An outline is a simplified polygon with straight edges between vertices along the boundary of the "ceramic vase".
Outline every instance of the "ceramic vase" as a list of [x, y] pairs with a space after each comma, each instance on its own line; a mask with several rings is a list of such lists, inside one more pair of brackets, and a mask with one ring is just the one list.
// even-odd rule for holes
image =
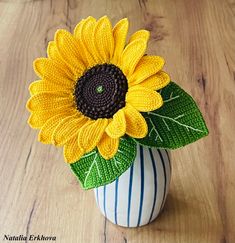
[[95, 196], [97, 204], [102, 214], [110, 221], [115, 224], [126, 227], [136, 227], [148, 224], [157, 218], [163, 207], [168, 193], [171, 176], [171, 164], [169, 155], [166, 150], [149, 148], [138, 145], [136, 159], [130, 168], [112, 183], [98, 188], [94, 189]]

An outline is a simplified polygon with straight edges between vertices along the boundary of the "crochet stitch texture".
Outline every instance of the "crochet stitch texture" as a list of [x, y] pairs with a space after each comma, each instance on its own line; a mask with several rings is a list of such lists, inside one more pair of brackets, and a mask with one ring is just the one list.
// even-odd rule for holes
[[126, 38], [129, 24], [127, 19], [122, 19], [113, 28], [108, 17], [104, 16], [98, 20], [92, 17], [84, 18], [76, 27], [73, 34], [65, 30], [58, 30], [53, 41], [49, 43], [47, 51], [48, 57], [35, 59], [34, 69], [40, 80], [33, 82], [29, 88], [31, 96], [27, 103], [27, 108], [31, 113], [28, 123], [32, 127], [40, 130], [38, 138], [41, 142], [64, 147], [64, 156], [66, 161], [70, 163], [76, 162], [85, 154], [90, 152], [97, 147], [103, 158], [107, 160], [113, 158], [118, 150], [120, 138], [126, 134], [134, 138], [144, 138], [148, 132], [148, 127], [146, 121], [140, 112], [154, 111], [162, 106], [163, 102], [161, 95], [156, 91], [166, 86], [170, 81], [169, 75], [162, 71], [164, 60], [158, 56], [145, 56], [149, 36], [149, 32], [145, 30], [140, 30], [133, 34], [127, 42]]
[[108, 17], [105, 16], [97, 20], [92, 17], [85, 18], [77, 25], [72, 34], [65, 30], [57, 30], [53, 41], [49, 42], [47, 50], [47, 58], [39, 58], [34, 61], [34, 69], [40, 80], [34, 81], [29, 88], [31, 96], [27, 103], [27, 108], [31, 113], [28, 122], [32, 128], [39, 129], [38, 140], [44, 143], [63, 147], [65, 161], [70, 162], [70, 167], [79, 180], [84, 190], [108, 184], [113, 181], [127, 170], [135, 160], [136, 154], [136, 147], [138, 143], [150, 147], [173, 149], [181, 147], [193, 142], [207, 135], [208, 131], [202, 116], [193, 98], [189, 95], [176, 84], [170, 81], [169, 75], [162, 70], [164, 63], [163, 57], [146, 55], [146, 50], [149, 37], [149, 32], [145, 30], [140, 30], [136, 32], [127, 40], [128, 27], [129, 23], [127, 19], [121, 19], [113, 28]]

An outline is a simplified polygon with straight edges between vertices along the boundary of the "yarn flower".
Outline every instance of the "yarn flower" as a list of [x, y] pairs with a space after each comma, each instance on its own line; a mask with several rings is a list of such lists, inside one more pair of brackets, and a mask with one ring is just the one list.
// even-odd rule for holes
[[27, 103], [27, 107], [31, 114], [28, 122], [33, 128], [40, 129], [38, 138], [41, 142], [58, 146], [64, 146], [64, 156], [66, 161], [70, 163], [76, 162], [85, 154], [97, 147], [103, 158], [108, 160], [114, 157], [118, 150], [120, 139], [126, 134], [130, 137], [139, 139], [145, 137], [148, 132], [148, 126], [145, 119], [140, 112], [149, 112], [161, 108], [163, 100], [158, 90], [166, 86], [170, 81], [169, 75], [162, 71], [164, 63], [163, 57], [145, 55], [150, 32], [144, 30], [140, 30], [134, 33], [127, 42], [128, 22], [127, 18], [121, 20], [112, 28], [109, 18], [105, 16], [97, 20], [91, 17], [82, 20], [76, 27], [73, 34], [65, 30], [58, 30], [53, 41], [49, 43], [47, 51], [48, 57], [35, 59], [34, 69], [40, 80], [34, 81], [29, 88], [31, 96]]

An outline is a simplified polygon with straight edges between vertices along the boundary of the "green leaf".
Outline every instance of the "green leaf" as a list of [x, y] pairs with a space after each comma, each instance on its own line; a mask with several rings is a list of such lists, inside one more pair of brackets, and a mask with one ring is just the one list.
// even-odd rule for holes
[[99, 153], [97, 148], [89, 153], [85, 154], [80, 160], [70, 165], [72, 170], [79, 180], [81, 184], [84, 189], [89, 189], [101, 186], [108, 184], [112, 182], [129, 168], [132, 164], [135, 159], [136, 155], [136, 142], [131, 138], [127, 136], [121, 138], [118, 150], [116, 154], [113, 158], [109, 160], [105, 160]]
[[136, 139], [137, 142], [143, 145], [151, 146], [161, 148], [166, 148], [173, 149], [181, 147], [193, 142], [209, 134], [205, 122], [200, 111], [192, 97], [186, 93], [186, 92], [173, 82], [169, 82], [171, 83], [164, 88], [160, 92], [163, 98], [164, 102], [163, 106], [161, 108], [151, 112], [143, 113], [148, 125], [148, 133], [146, 137], [142, 139]]

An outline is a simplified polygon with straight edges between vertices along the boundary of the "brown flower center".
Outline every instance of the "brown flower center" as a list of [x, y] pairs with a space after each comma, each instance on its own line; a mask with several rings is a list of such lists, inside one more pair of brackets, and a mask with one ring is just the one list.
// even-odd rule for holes
[[125, 106], [125, 97], [128, 89], [128, 85], [127, 80], [125, 76], [121, 70], [116, 66], [112, 64], [100, 64], [102, 65], [97, 65], [91, 68], [84, 73], [84, 75], [79, 78], [76, 84], [74, 93], [77, 109], [81, 112], [86, 116], [94, 120], [101, 118], [112, 118], [115, 113], [120, 109]]

